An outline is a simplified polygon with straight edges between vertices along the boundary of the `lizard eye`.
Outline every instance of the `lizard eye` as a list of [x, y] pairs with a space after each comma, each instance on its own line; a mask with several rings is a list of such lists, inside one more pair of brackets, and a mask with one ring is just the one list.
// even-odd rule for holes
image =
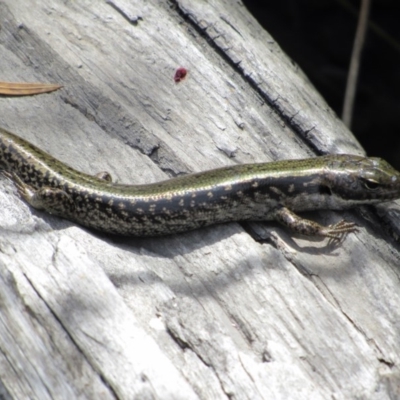
[[365, 179], [363, 183], [366, 189], [371, 190], [376, 190], [380, 185], [377, 181], [369, 179]]

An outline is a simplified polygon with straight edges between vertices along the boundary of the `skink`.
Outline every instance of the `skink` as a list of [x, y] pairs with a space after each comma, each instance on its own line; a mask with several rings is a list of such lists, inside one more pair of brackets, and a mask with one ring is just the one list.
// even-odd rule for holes
[[0, 169], [13, 180], [21, 197], [33, 207], [70, 220], [87, 227], [114, 234], [137, 236], [154, 236], [171, 234], [190, 230], [213, 224], [234, 221], [278, 221], [297, 233], [313, 236], [327, 237], [336, 240], [345, 234], [357, 230], [354, 223], [343, 220], [333, 225], [325, 226], [298, 216], [297, 212], [325, 209], [342, 210], [360, 205], [386, 201], [400, 197], [400, 174], [385, 161], [377, 158], [366, 158], [354, 155], [331, 155], [299, 160], [287, 160], [265, 163], [237, 165], [202, 172], [144, 185], [127, 185], [112, 183], [108, 175], [92, 176], [79, 172], [59, 161], [30, 143], [0, 127]]

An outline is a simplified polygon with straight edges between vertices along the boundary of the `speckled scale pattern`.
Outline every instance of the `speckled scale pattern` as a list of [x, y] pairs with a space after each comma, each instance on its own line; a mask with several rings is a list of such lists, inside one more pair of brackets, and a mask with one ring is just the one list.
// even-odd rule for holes
[[300, 217], [295, 212], [322, 209], [343, 209], [366, 203], [373, 203], [400, 197], [400, 174], [383, 160], [349, 155], [332, 155], [301, 160], [287, 160], [268, 163], [237, 165], [203, 172], [145, 185], [123, 185], [109, 182], [107, 174], [102, 173], [103, 179], [76, 171], [28, 142], [5, 130], [0, 127], [0, 166], [14, 180], [21, 196], [34, 207], [98, 230], [121, 235], [144, 236], [157, 236], [190, 230], [217, 223], [250, 220], [277, 220], [299, 233], [338, 239], [342, 234], [356, 230], [353, 223], [344, 221], [332, 226], [326, 227]]

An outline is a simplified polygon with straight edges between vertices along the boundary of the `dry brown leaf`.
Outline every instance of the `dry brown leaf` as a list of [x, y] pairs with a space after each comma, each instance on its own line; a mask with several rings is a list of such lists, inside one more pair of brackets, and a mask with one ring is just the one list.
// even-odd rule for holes
[[61, 85], [42, 83], [24, 83], [2, 82], [0, 80], [0, 95], [21, 96], [27, 95], [31, 95], [43, 93], [54, 91], [62, 87]]

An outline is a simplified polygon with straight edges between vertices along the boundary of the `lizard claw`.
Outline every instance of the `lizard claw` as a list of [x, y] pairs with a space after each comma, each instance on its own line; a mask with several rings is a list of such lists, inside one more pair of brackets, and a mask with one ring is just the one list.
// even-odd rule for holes
[[357, 226], [355, 223], [342, 220], [338, 222], [338, 223], [330, 225], [327, 227], [321, 232], [323, 236], [328, 237], [330, 242], [339, 242], [349, 233], [358, 231], [357, 230]]

